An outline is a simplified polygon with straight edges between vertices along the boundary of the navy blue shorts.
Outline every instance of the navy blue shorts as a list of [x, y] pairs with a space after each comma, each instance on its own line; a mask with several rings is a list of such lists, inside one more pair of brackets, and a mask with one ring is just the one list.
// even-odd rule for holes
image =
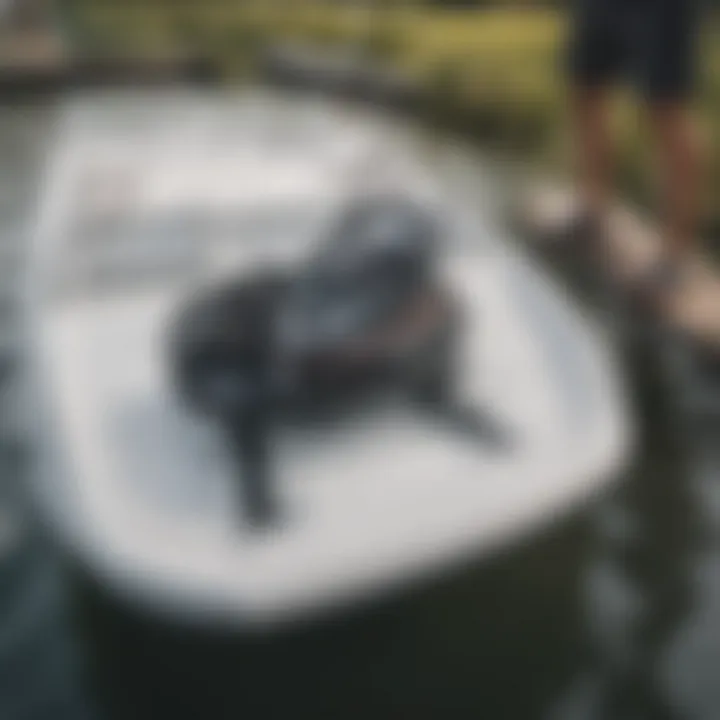
[[570, 69], [573, 82], [585, 86], [602, 86], [624, 81], [631, 82], [649, 101], [684, 100], [692, 93], [695, 82], [699, 27], [699, 0], [575, 0], [575, 4], [570, 43]]

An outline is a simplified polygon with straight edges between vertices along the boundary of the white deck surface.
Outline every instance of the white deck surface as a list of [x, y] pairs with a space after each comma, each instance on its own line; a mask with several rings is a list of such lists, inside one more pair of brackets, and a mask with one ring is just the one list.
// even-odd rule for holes
[[[99, 577], [123, 595], [185, 613], [226, 614], [243, 622], [271, 621], [315, 611], [437, 573], [449, 565], [490, 552], [556, 519], [605, 486], [625, 459], [630, 441], [621, 387], [604, 341], [550, 282], [483, 221], [479, 186], [469, 185], [467, 169], [452, 171], [453, 160], [426, 155], [392, 126], [330, 114], [311, 105], [248, 97], [197, 101], [188, 96], [80, 99], [69, 111], [58, 135], [57, 156], [50, 167], [29, 292], [38, 381], [54, 445], [38, 487], [53, 517]], [[281, 436], [277, 450], [285, 522], [275, 531], [258, 537], [241, 527], [232, 472], [217, 432], [183, 410], [168, 386], [163, 345], [169, 317], [197, 286], [225, 273], [271, 259], [288, 261], [301, 256], [352, 183], [348, 180], [365, 159], [384, 157], [385, 168], [420, 168], [406, 175], [411, 185], [436, 172], [440, 190], [434, 197], [450, 211], [445, 272], [471, 319], [465, 346], [463, 384], [465, 398], [488, 408], [517, 434], [518, 448], [507, 455], [468, 443], [397, 403], [322, 432], [297, 430]], [[152, 274], [139, 281], [128, 271], [110, 281], [100, 245], [108, 235], [78, 232], [77, 213], [90, 207], [167, 217], [190, 208], [217, 216], [265, 218], [246, 225], [241, 238], [221, 227], [178, 251], [172, 231], [160, 259], [177, 254], [176, 271]], [[261, 136], [277, 118], [303, 118], [316, 137], [297, 152], [289, 139], [282, 154], [270, 154]], [[289, 209], [276, 215], [268, 207]]]

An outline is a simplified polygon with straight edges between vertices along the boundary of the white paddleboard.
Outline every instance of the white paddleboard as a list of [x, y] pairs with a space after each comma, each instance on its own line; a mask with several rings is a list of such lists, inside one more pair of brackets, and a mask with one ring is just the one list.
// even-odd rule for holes
[[[427, 156], [390, 121], [355, 117], [332, 105], [250, 93], [235, 97], [185, 94], [125, 94], [86, 95], [69, 102], [60, 118], [41, 205], [26, 296], [38, 414], [44, 423], [43, 463], [36, 477], [38, 497], [68, 544], [97, 577], [121, 597], [184, 617], [223, 617], [245, 624], [269, 623], [316, 614], [434, 576], [459, 563], [496, 552], [563, 517], [609, 484], [626, 459], [631, 439], [618, 371], [603, 337], [556, 286], [481, 216], [478, 188], [437, 160], [442, 148]], [[516, 449], [502, 454], [458, 436], [392, 401], [324, 431], [290, 430], [279, 439], [277, 457], [284, 521], [274, 531], [258, 535], [243, 528], [231, 462], [214, 427], [189, 413], [169, 386], [164, 345], [169, 318], [197, 287], [259, 264], [295, 262], [307, 252], [353, 187], [361, 167], [364, 184], [373, 180], [367, 165], [392, 170], [392, 181], [438, 205], [449, 219], [443, 270], [470, 317], [462, 361], [462, 397], [490, 411], [516, 434]]]

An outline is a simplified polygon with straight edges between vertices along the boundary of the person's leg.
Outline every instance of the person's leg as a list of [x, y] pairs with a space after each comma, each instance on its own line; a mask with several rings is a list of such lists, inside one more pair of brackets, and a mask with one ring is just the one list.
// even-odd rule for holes
[[610, 89], [616, 81], [623, 62], [624, 50], [609, 0], [576, 0], [572, 21], [570, 44], [570, 119], [574, 145], [575, 175], [583, 213], [596, 223], [605, 215], [612, 192], [613, 146], [610, 113]]
[[663, 257], [658, 277], [673, 280], [681, 277], [685, 261], [694, 245], [698, 219], [701, 176], [701, 151], [697, 132], [690, 107], [690, 100], [694, 87], [697, 43], [699, 29], [697, 0], [645, 0], [642, 22], [638, 30], [637, 37], [641, 88], [645, 95], [655, 142], [664, 211], [663, 226]]
[[694, 246], [699, 212], [699, 200], [701, 192], [701, 151], [696, 127], [689, 108], [683, 102], [654, 102], [650, 108], [650, 118], [656, 143], [661, 184], [661, 189], [665, 211], [663, 220], [665, 247], [665, 256], [674, 264], [682, 263]]
[[600, 86], [586, 86], [578, 85], [572, 92], [571, 104], [572, 122], [574, 137], [574, 155], [576, 162], [575, 173], [580, 201], [584, 210], [593, 220], [598, 220], [606, 214], [612, 192], [614, 152], [610, 119], [610, 106], [607, 88]]

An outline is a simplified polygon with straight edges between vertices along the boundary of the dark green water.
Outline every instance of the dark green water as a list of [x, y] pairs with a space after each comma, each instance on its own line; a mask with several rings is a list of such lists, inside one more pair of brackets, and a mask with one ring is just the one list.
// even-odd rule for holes
[[81, 679], [83, 673], [80, 649], [71, 619], [72, 613], [67, 577], [52, 544], [42, 531], [26, 492], [30, 439], [24, 429], [21, 408], [23, 404], [18, 382], [23, 366], [17, 310], [17, 297], [23, 253], [44, 154], [49, 118], [47, 108], [42, 106], [0, 110], [0, 717], [4, 720], [85, 720], [91, 718], [89, 696]]
[[[465, 568], [440, 583], [327, 623], [260, 639], [218, 630], [199, 632], [171, 628], [121, 609], [73, 572], [72, 598], [80, 621], [76, 634], [88, 661], [87, 691], [99, 700], [109, 718], [268, 718], [285, 716], [363, 718], [543, 718], [562, 720], [641, 718], [692, 718], [714, 720], [720, 716], [720, 685], [715, 680], [720, 661], [720, 457], [712, 428], [686, 432], [672, 402], [678, 383], [661, 373], [655, 353], [648, 351], [627, 356], [642, 439], [635, 463], [609, 495], [542, 536], [482, 565]], [[42, 162], [53, 110], [48, 105], [0, 109], [0, 347], [4, 355], [19, 347], [12, 291], [33, 215], [32, 201], [42, 177]], [[5, 463], [0, 474], [15, 486], [22, 486], [22, 467]]]

